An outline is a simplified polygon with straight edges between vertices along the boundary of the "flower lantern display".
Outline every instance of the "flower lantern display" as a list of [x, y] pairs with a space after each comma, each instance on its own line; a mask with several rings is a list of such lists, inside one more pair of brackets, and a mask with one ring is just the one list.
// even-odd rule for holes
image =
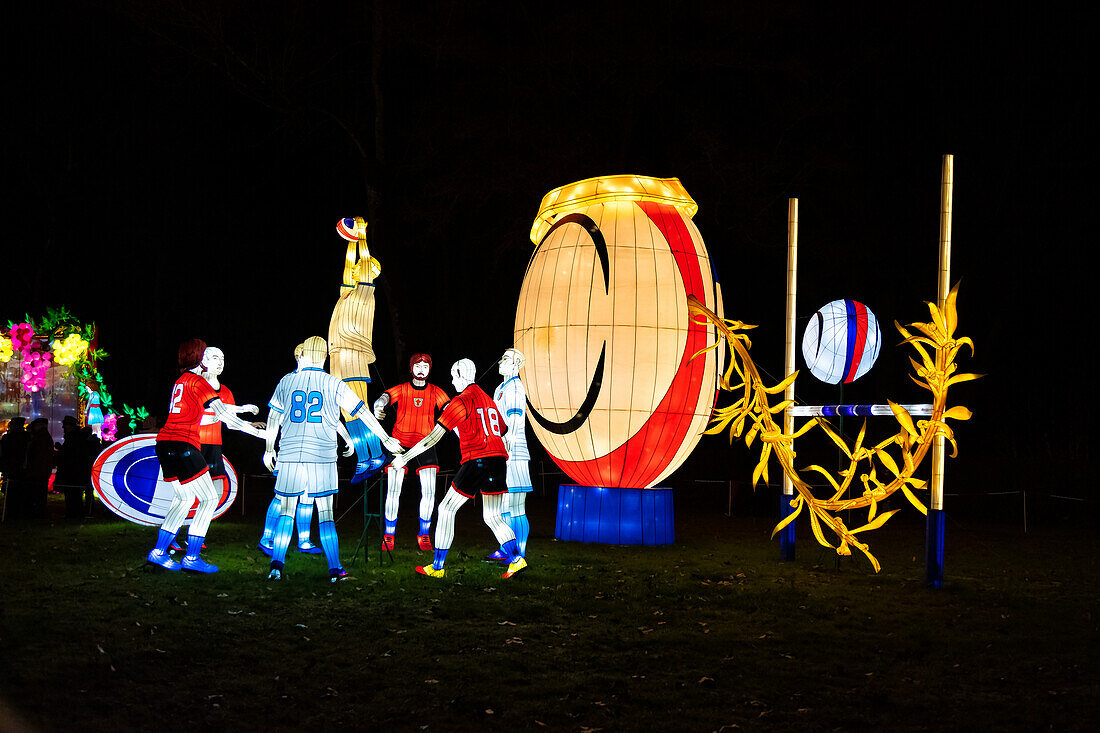
[[66, 336], [64, 340], [58, 339], [54, 339], [51, 344], [51, 349], [55, 356], [55, 360], [57, 364], [69, 366], [82, 359], [87, 352], [90, 343], [79, 334], [74, 333]]
[[[108, 354], [97, 347], [97, 330], [95, 324], [81, 324], [67, 309], [63, 308], [48, 308], [44, 316], [33, 320], [27, 315], [22, 323], [8, 322], [6, 328], [0, 330], [0, 362], [11, 364], [0, 370], [0, 386], [9, 394], [15, 394], [17, 398], [0, 405], [0, 420], [19, 415], [32, 418], [42, 416], [57, 421], [62, 414], [75, 415], [81, 425], [90, 424], [98, 436], [110, 442], [117, 436], [118, 416], [111, 413], [111, 398], [101, 381], [96, 362]], [[123, 405], [131, 430], [149, 414], [143, 408], [133, 409]], [[13, 390], [17, 385], [22, 388], [21, 394]], [[105, 418], [111, 418], [109, 426], [104, 426]]]
[[[588, 179], [556, 189], [545, 195], [530, 234], [535, 247], [519, 294], [513, 345], [529, 357], [520, 375], [526, 389], [532, 429], [553, 460], [576, 482], [599, 492], [587, 494], [578, 538], [574, 521], [563, 527], [562, 513], [574, 505], [565, 486], [559, 494], [559, 529], [567, 540], [609, 536], [605, 524], [633, 525], [636, 512], [622, 503], [623, 492], [649, 489], [673, 472], [688, 456], [706, 428], [716, 396], [718, 365], [714, 351], [692, 358], [716, 341], [713, 328], [688, 316], [688, 296], [720, 312], [721, 296], [703, 239], [692, 219], [698, 207], [678, 180], [622, 175]], [[590, 507], [590, 499], [611, 503], [613, 519]], [[667, 511], [668, 529], [651, 534], [671, 539], [671, 505]], [[649, 499], [629, 500], [630, 507], [654, 506]], [[602, 525], [593, 535], [592, 522]]]
[[820, 380], [828, 384], [851, 383], [868, 372], [876, 361], [881, 347], [881, 334], [875, 314], [863, 304], [854, 300], [840, 299], [828, 303], [817, 311], [810, 319], [803, 337], [802, 346], [803, 357], [811, 373]]

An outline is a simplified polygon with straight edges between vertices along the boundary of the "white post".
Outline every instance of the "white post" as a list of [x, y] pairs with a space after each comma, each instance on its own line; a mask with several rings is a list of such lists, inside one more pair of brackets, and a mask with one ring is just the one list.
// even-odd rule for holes
[[[784, 377], [795, 371], [797, 277], [798, 198], [790, 198], [788, 212], [788, 248], [786, 294], [786, 339], [785, 348]], [[785, 527], [780, 536], [781, 559], [793, 561], [795, 552], [795, 526], [792, 522]], [[790, 502], [794, 494], [794, 489], [792, 479], [784, 473], [780, 512], [780, 519], [786, 518], [791, 512]], [[784, 415], [784, 433], [788, 434], [794, 433], [794, 417], [788, 409]], [[794, 383], [785, 388], [784, 400], [794, 400]]]
[[[945, 518], [943, 510], [945, 438], [938, 434], [934, 439], [930, 505], [927, 520], [926, 547], [926, 582], [930, 587], [939, 588], [943, 586]], [[937, 305], [943, 311], [950, 288], [950, 274], [953, 180], [953, 156], [948, 154], [943, 157], [941, 180], [940, 234]]]

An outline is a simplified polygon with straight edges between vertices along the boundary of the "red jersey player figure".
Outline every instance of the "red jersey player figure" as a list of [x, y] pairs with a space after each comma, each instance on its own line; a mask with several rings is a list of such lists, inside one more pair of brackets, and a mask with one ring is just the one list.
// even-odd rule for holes
[[[204, 561], [200, 556], [203, 541], [220, 494], [215, 487], [200, 449], [199, 428], [203, 412], [209, 406], [219, 419], [230, 427], [263, 439], [265, 431], [239, 419], [222, 403], [213, 387], [199, 375], [206, 344], [197, 338], [182, 343], [178, 352], [178, 363], [181, 373], [173, 388], [166, 423], [157, 436], [155, 451], [165, 480], [173, 485], [174, 497], [159, 530], [155, 546], [147, 555], [147, 562], [174, 571], [182, 568], [194, 572], [217, 573], [217, 567]], [[180, 564], [172, 560], [167, 550], [197, 497], [199, 504], [188, 535], [187, 553]]]
[[506, 466], [508, 455], [502, 439], [506, 427], [494, 401], [475, 383], [475, 365], [470, 359], [461, 359], [451, 367], [452, 382], [458, 395], [447, 404], [431, 432], [403, 454], [395, 457], [391, 465], [399, 471], [412, 459], [434, 445], [451, 429], [456, 429], [459, 435], [462, 462], [444, 499], [439, 506], [435, 538], [435, 555], [433, 565], [416, 567], [416, 572], [432, 577], [443, 577], [445, 559], [453, 539], [455, 514], [462, 505], [480, 491], [483, 498], [483, 518], [508, 556], [509, 564], [503, 578], [510, 578], [528, 565], [517, 547], [513, 531], [501, 517], [503, 496], [507, 493]]
[[[212, 407], [208, 407], [204, 409], [199, 427], [199, 437], [202, 455], [209, 469], [211, 478], [219, 494], [218, 502], [228, 494], [229, 485], [223, 459], [221, 422]], [[235, 414], [251, 413], [258, 414], [258, 408], [251, 404], [240, 406], [236, 405], [234, 396], [228, 387], [220, 383], [219, 377], [224, 369], [225, 360], [223, 351], [216, 347], [206, 347], [202, 358], [200, 374], [212, 387], [227, 410]], [[171, 551], [177, 551], [183, 549], [174, 540], [171, 544]], [[197, 501], [191, 508], [197, 509]]]
[[[385, 416], [385, 406], [395, 404], [396, 418], [392, 436], [408, 449], [429, 434], [435, 423], [436, 413], [450, 400], [442, 388], [427, 382], [431, 367], [431, 356], [425, 353], [417, 353], [410, 360], [411, 381], [396, 386], [382, 393], [373, 404], [374, 415], [380, 422]], [[432, 551], [429, 535], [432, 515], [435, 506], [436, 476], [438, 472], [438, 460], [434, 447], [429, 447], [412, 461], [421, 483], [421, 498], [419, 509], [418, 545], [421, 550]], [[397, 469], [391, 465], [387, 470], [387, 494], [385, 508], [384, 549], [393, 550], [400, 495], [406, 471], [404, 467]]]

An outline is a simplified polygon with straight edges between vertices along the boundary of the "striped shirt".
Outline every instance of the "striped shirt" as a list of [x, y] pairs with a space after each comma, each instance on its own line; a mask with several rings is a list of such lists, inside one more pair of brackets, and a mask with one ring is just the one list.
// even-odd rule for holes
[[286, 375], [280, 381], [268, 404], [271, 409], [281, 414], [278, 458], [282, 462], [314, 463], [335, 461], [337, 457], [337, 426], [341, 409], [353, 416], [365, 406], [357, 395], [341, 380], [316, 367], [306, 367]]

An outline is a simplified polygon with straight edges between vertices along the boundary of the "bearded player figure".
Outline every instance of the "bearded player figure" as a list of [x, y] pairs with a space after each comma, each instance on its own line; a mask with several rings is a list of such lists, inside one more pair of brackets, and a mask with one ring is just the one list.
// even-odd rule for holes
[[[173, 388], [167, 421], [158, 434], [155, 449], [164, 480], [173, 486], [174, 497], [159, 530], [155, 547], [147, 554], [147, 562], [172, 571], [182, 569], [194, 572], [213, 573], [219, 568], [202, 560], [200, 553], [207, 530], [220, 495], [211, 478], [200, 448], [199, 428], [204, 410], [210, 407], [218, 419], [230, 427], [260, 438], [264, 437], [264, 431], [239, 419], [225, 406], [212, 386], [200, 376], [206, 345], [201, 339], [191, 339], [181, 344], [178, 353], [178, 364], [181, 374]], [[166, 551], [186, 518], [196, 497], [199, 503], [189, 529], [186, 554], [181, 563], [174, 561]]]
[[435, 556], [432, 565], [415, 567], [418, 573], [437, 578], [445, 576], [444, 563], [453, 539], [455, 514], [462, 505], [480, 491], [483, 499], [483, 518], [508, 556], [509, 564], [503, 578], [510, 578], [528, 565], [517, 548], [513, 532], [501, 517], [502, 498], [507, 493], [506, 476], [507, 452], [501, 437], [506, 429], [494, 402], [475, 382], [475, 365], [470, 359], [461, 359], [452, 366], [451, 372], [453, 385], [458, 395], [447, 404], [432, 431], [404, 454], [395, 457], [391, 465], [399, 471], [411, 460], [433, 446], [451, 429], [457, 429], [463, 461], [444, 499], [439, 506], [435, 537]]
[[[494, 392], [494, 400], [507, 425], [507, 431], [503, 438], [508, 453], [507, 470], [508, 493], [504, 497], [503, 517], [512, 529], [521, 555], [526, 556], [526, 545], [529, 534], [529, 522], [525, 512], [525, 498], [533, 490], [529, 469], [530, 454], [527, 447], [525, 410], [526, 406], [526, 393], [518, 374], [525, 362], [525, 357], [517, 349], [509, 348], [504, 353], [499, 363], [499, 373], [504, 379]], [[508, 560], [507, 554], [502, 547], [488, 557], [493, 560]]]
[[[449, 399], [443, 389], [427, 382], [431, 367], [431, 356], [425, 353], [417, 353], [410, 360], [411, 381], [393, 387], [380, 395], [373, 405], [374, 415], [380, 421], [384, 419], [386, 406], [391, 404], [395, 406], [396, 418], [392, 434], [405, 449], [410, 448], [422, 439], [432, 430], [438, 410], [442, 409]], [[419, 509], [418, 547], [422, 550], [431, 551], [430, 533], [431, 519], [435, 504], [436, 476], [439, 468], [436, 452], [433, 445], [407, 463], [416, 468], [421, 485], [421, 498]], [[383, 545], [386, 550], [393, 550], [400, 496], [406, 468], [396, 469], [391, 465], [387, 470], [387, 494], [384, 513], [385, 519]]]
[[344, 382], [322, 370], [328, 353], [325, 339], [314, 336], [303, 342], [301, 368], [283, 377], [270, 400], [264, 462], [270, 471], [276, 468], [275, 439], [281, 431], [275, 492], [281, 502], [281, 512], [276, 525], [269, 579], [280, 580], [292, 531], [296, 506], [300, 497], [306, 493], [314, 499], [317, 510], [321, 545], [329, 565], [330, 579], [334, 582], [346, 578], [347, 573], [340, 564], [338, 542], [333, 515], [332, 498], [338, 491], [336, 466], [337, 426], [342, 410], [353, 419], [358, 418], [392, 452], [401, 452], [400, 444], [388, 436], [360, 398]]

